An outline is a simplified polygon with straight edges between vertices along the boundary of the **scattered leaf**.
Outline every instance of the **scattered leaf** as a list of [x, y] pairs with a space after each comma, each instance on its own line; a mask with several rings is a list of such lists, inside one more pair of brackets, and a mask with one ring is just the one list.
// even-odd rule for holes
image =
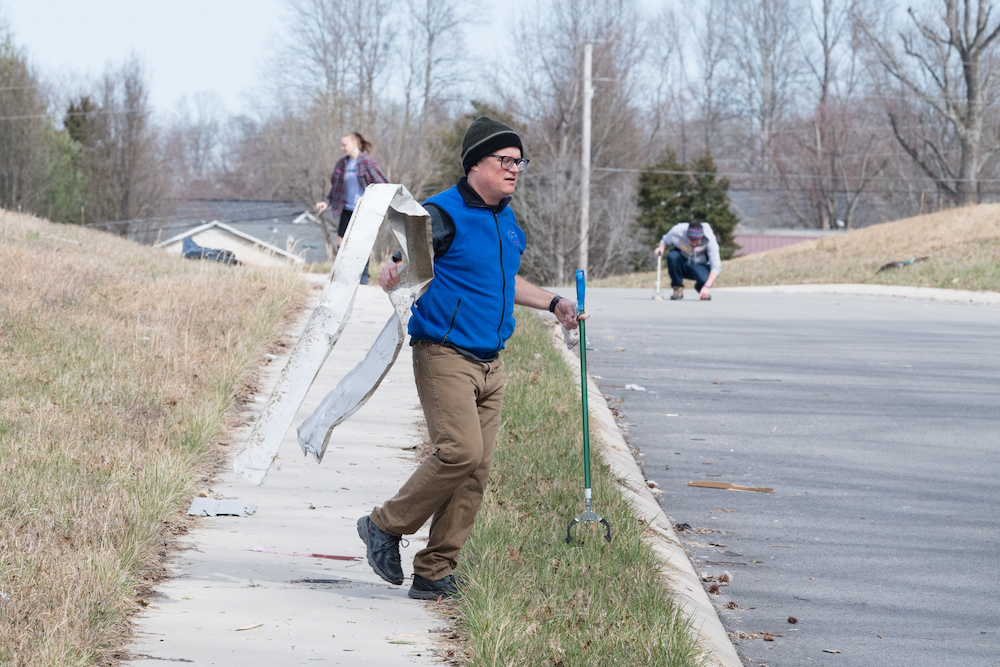
[[244, 625], [235, 629], [235, 631], [244, 631], [254, 629], [260, 627], [264, 625], [261, 621], [256, 623], [252, 623]]

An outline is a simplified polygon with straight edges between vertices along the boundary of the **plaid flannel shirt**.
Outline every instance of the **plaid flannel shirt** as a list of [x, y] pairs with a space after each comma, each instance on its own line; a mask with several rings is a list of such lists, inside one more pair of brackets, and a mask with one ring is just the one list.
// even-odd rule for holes
[[[331, 177], [331, 188], [326, 199], [334, 222], [338, 221], [346, 203], [346, 187], [344, 183], [344, 176], [348, 159], [346, 155], [338, 161]], [[359, 153], [357, 160], [357, 178], [362, 191], [371, 183], [387, 183], [387, 178], [374, 159], [364, 153]]]

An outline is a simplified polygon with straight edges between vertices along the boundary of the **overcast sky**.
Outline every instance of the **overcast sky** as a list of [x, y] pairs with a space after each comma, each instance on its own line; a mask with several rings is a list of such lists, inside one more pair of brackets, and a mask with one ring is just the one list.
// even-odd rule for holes
[[[72, 81], [73, 77], [97, 77], [108, 63], [119, 65], [134, 52], [148, 70], [152, 105], [159, 112], [170, 112], [181, 96], [208, 90], [218, 91], [230, 113], [244, 110], [243, 93], [254, 89], [271, 48], [283, 35], [284, 0], [176, 0], [156, 4], [139, 0], [0, 0], [0, 11], [14, 33], [15, 43], [26, 51], [44, 79], [59, 82]], [[473, 51], [492, 48], [485, 32], [495, 30], [493, 3], [477, 3], [476, 27], [467, 37], [468, 48]], [[504, 8], [525, 7], [527, 0], [509, 0]]]

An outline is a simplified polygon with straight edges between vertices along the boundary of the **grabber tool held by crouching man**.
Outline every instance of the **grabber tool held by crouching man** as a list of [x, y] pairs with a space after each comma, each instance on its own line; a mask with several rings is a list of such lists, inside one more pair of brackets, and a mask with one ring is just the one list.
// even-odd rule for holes
[[579, 316], [584, 314], [585, 286], [585, 274], [584, 270], [578, 270], [576, 274], [578, 319], [580, 330], [581, 389], [582, 405], [583, 446], [584, 460], [584, 489], [585, 507], [584, 512], [571, 521], [567, 529], [566, 543], [572, 540], [572, 527], [578, 523], [584, 524], [603, 523], [607, 529], [605, 539], [611, 543], [611, 531], [609, 522], [593, 511], [592, 504], [589, 433], [588, 390], [588, 382], [586, 362], [586, 341], [585, 322]]

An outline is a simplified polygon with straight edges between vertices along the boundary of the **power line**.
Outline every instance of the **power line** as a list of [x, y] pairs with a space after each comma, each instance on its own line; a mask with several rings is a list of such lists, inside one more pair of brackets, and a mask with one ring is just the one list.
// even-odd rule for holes
[[[594, 171], [618, 172], [623, 173], [646, 173], [672, 175], [705, 176], [732, 178], [759, 178], [809, 180], [833, 179], [829, 176], [810, 174], [775, 174], [740, 172], [725, 173], [717, 172], [704, 172], [673, 170], [663, 170], [632, 168], [604, 168], [594, 167]], [[864, 181], [897, 182], [925, 182], [933, 180], [929, 177], [923, 178], [901, 177], [866, 177]], [[1000, 183], [1000, 179], [968, 179], [946, 178], [948, 182], [991, 183]], [[843, 180], [838, 176], [836, 180]]]
[[[144, 112], [138, 109], [129, 109], [127, 110], [108, 110], [77, 112], [69, 112], [62, 114], [63, 117], [76, 116], [107, 115], [120, 115], [139, 114]], [[11, 116], [0, 116], [0, 120], [48, 119], [52, 118], [52, 114], [35, 114], [33, 115]]]

